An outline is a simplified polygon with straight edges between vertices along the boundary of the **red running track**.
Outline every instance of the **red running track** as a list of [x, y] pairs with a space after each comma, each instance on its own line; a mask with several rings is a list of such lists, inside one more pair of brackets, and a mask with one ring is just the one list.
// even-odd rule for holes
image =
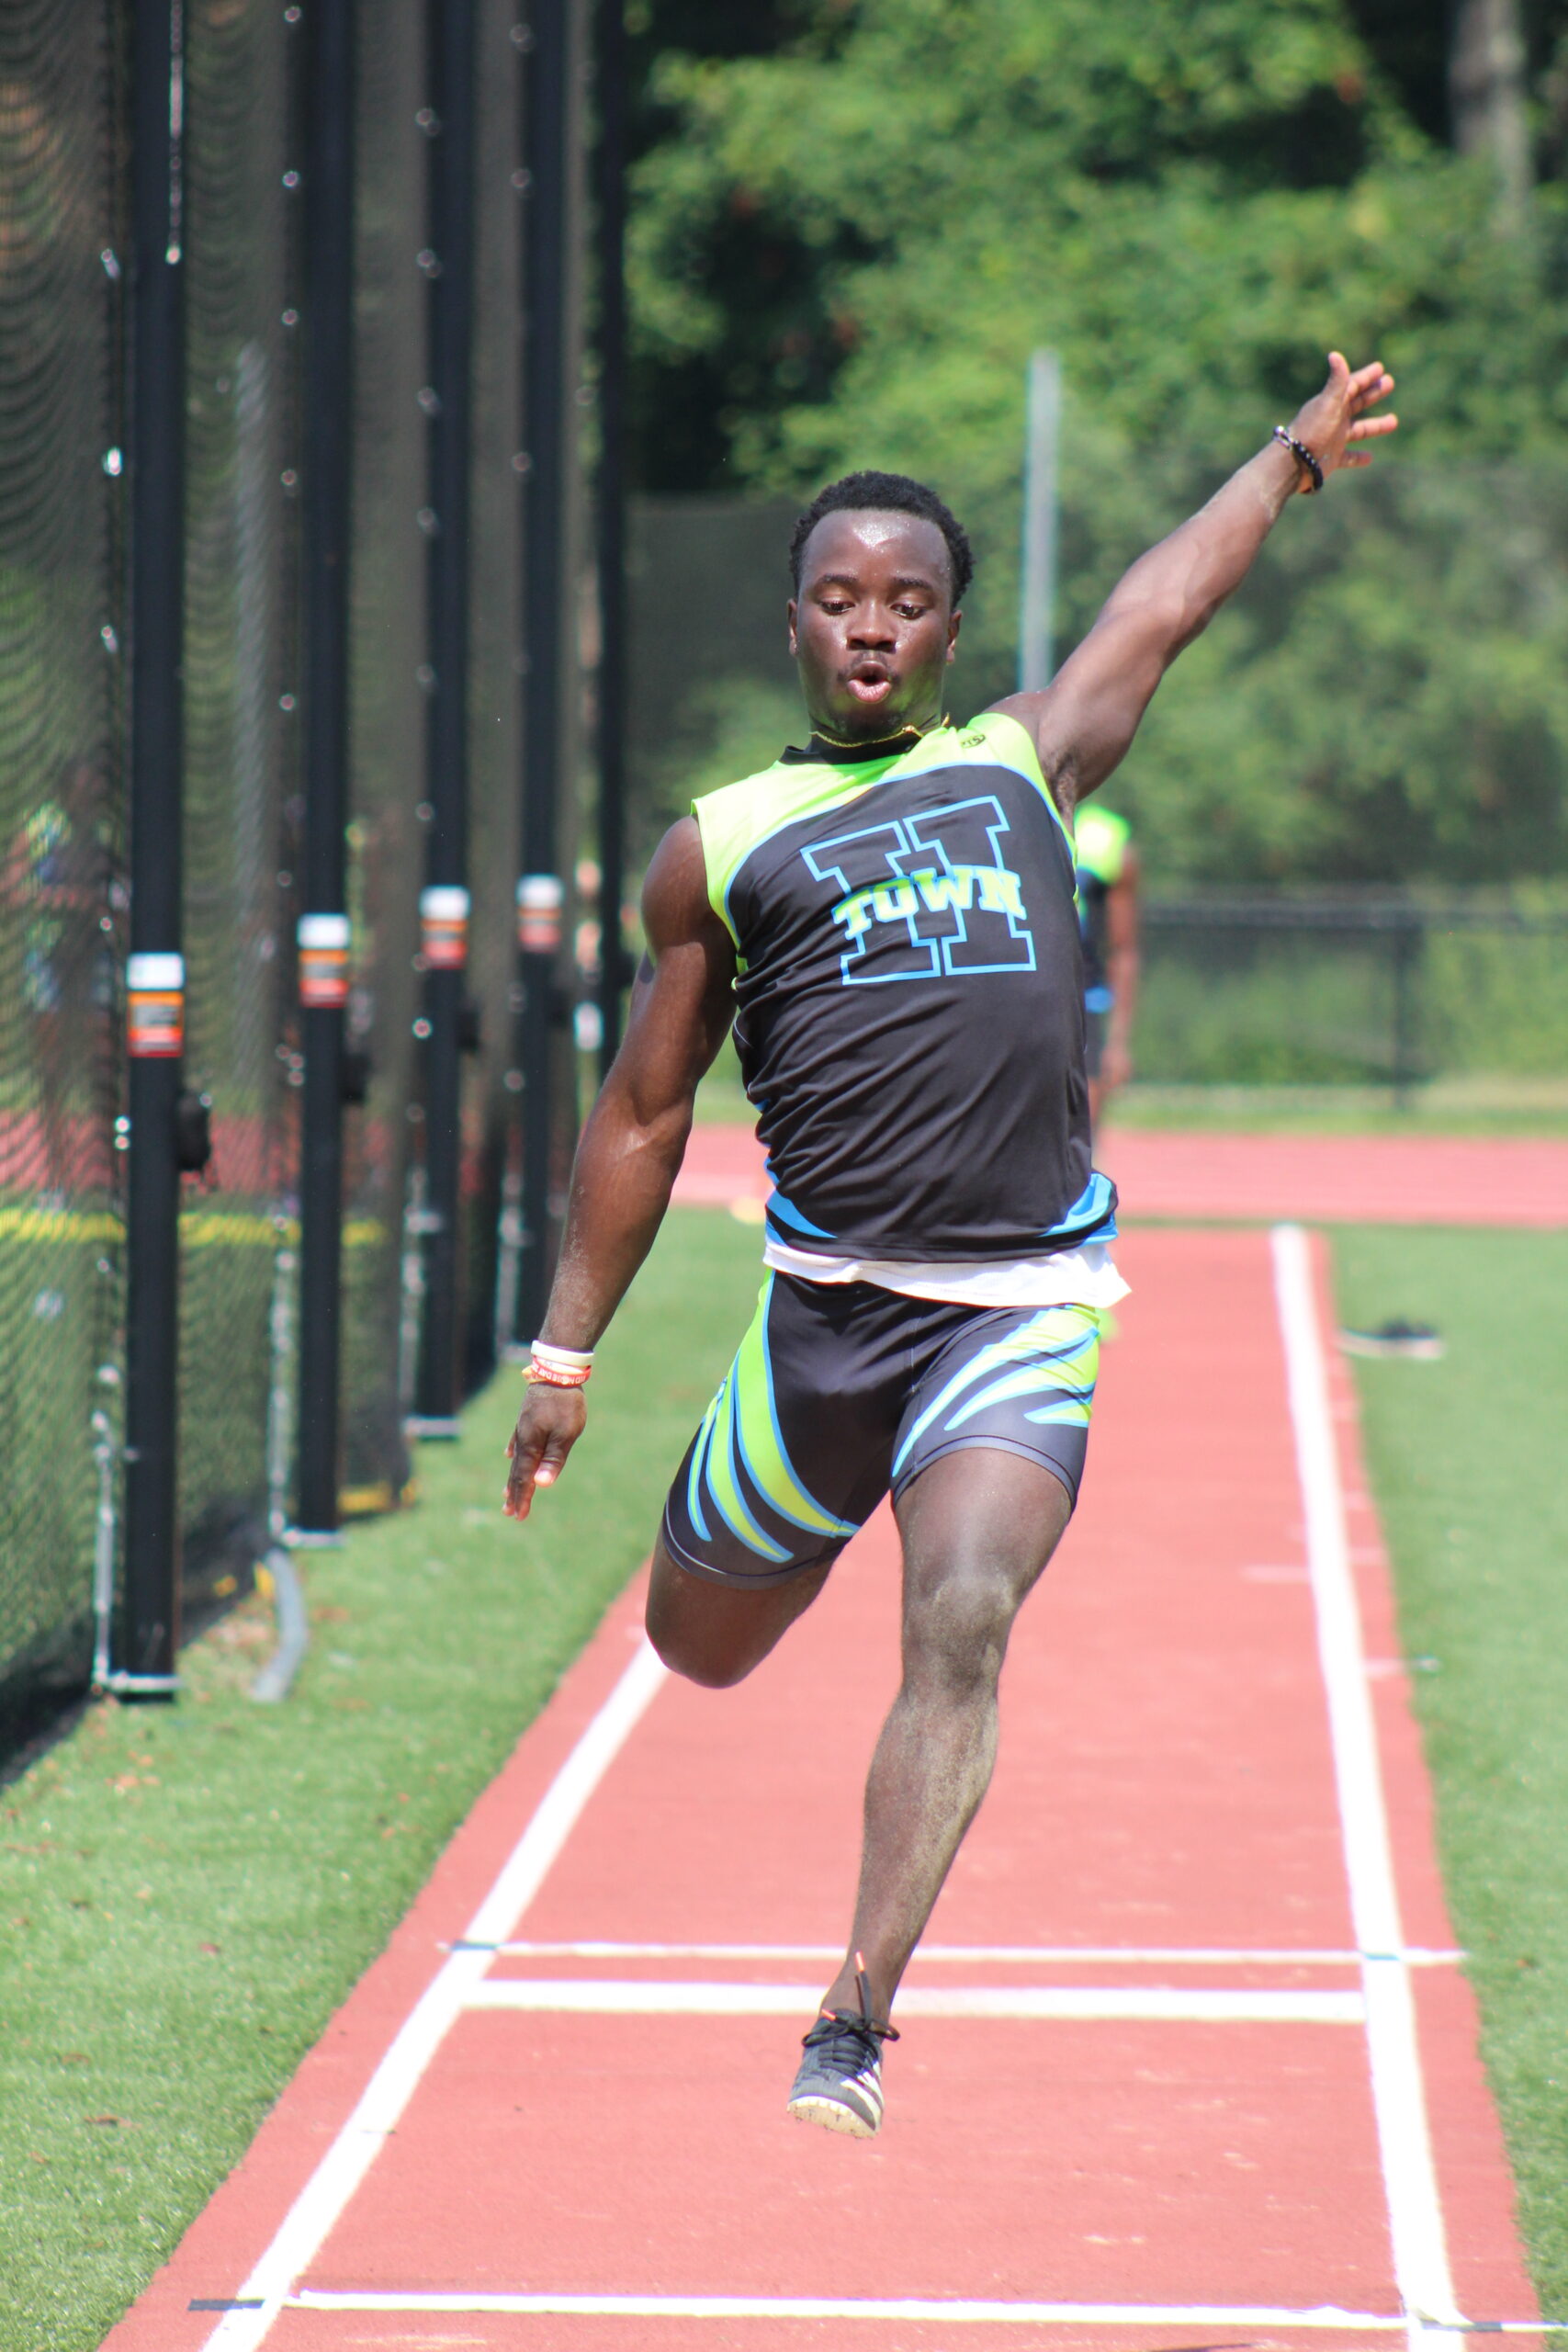
[[456, 1840], [389, 1950], [353, 1993], [237, 2170], [108, 2343], [112, 2352], [347, 2352], [347, 2346], [480, 2346], [506, 2352], [796, 2352], [825, 2345], [867, 2352], [1162, 2352], [1165, 2347], [1461, 2346], [1461, 2320], [1532, 2322], [1506, 2163], [1435, 1867], [1428, 1798], [1344, 1374], [1322, 1351], [1327, 1300], [1310, 1241], [1287, 1231], [1139, 1231], [1125, 1247], [1134, 1289], [1108, 1356], [1086, 1502], [1060, 1558], [1020, 1620], [1004, 1680], [1002, 1761], [900, 1998], [903, 2041], [888, 2053], [889, 2122], [873, 2144], [801, 2128], [783, 2113], [797, 2046], [848, 1916], [855, 1866], [859, 1780], [896, 1679], [897, 1545], [885, 1515], [851, 1548], [818, 1604], [739, 1691], [706, 1694], [665, 1677], [640, 1640], [635, 1593], [621, 1602]]
[[[1506, 1226], [1542, 1228], [1568, 1226], [1568, 1141], [1550, 1139], [1221, 1134], [1111, 1129], [1103, 1144], [1102, 1162], [1117, 1182], [1125, 1216], [1136, 1218]], [[676, 1200], [728, 1206], [764, 1200], [768, 1188], [761, 1151], [750, 1129], [738, 1125], [694, 1128], [676, 1189]]]

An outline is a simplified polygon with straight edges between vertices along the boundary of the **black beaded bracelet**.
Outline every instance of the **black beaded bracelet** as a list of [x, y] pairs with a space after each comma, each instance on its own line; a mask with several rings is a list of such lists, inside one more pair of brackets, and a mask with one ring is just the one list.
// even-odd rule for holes
[[1272, 431], [1272, 438], [1286, 447], [1307, 470], [1311, 478], [1313, 492], [1322, 491], [1325, 478], [1322, 465], [1310, 449], [1281, 424], [1276, 424]]

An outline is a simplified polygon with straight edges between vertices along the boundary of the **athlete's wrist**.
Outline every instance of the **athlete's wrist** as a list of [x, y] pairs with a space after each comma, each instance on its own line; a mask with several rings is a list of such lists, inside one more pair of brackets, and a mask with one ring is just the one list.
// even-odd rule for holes
[[536, 1339], [532, 1344], [529, 1362], [525, 1373], [526, 1381], [555, 1388], [569, 1389], [585, 1386], [592, 1374], [593, 1363], [592, 1351], [569, 1349]]
[[1324, 466], [1307, 436], [1304, 416], [1299, 413], [1288, 424], [1275, 424], [1269, 439], [1289, 460], [1293, 470], [1292, 488], [1299, 493], [1312, 493], [1322, 490], [1325, 479]]

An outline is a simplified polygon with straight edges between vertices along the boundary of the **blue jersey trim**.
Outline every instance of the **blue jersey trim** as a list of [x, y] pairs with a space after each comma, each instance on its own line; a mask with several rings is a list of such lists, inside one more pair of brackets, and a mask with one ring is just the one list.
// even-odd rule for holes
[[831, 1240], [837, 1238], [808, 1219], [775, 1188], [770, 1196], [766, 1205], [766, 1214], [770, 1221], [775, 1221], [787, 1230], [782, 1238], [787, 1238], [790, 1232], [798, 1233], [816, 1239]]
[[1113, 1202], [1113, 1189], [1110, 1179], [1097, 1170], [1091, 1174], [1089, 1182], [1062, 1220], [1043, 1231], [1043, 1239], [1072, 1238], [1080, 1240], [1091, 1237], [1105, 1240], [1117, 1238]]

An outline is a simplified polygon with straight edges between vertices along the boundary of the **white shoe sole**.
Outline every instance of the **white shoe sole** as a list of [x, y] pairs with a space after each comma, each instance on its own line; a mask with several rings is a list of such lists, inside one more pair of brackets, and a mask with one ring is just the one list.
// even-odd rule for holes
[[789, 2101], [787, 2112], [799, 2121], [813, 2123], [838, 2133], [863, 2138], [874, 2137], [880, 2125], [868, 2122], [848, 2106], [821, 2095], [809, 2094]]

